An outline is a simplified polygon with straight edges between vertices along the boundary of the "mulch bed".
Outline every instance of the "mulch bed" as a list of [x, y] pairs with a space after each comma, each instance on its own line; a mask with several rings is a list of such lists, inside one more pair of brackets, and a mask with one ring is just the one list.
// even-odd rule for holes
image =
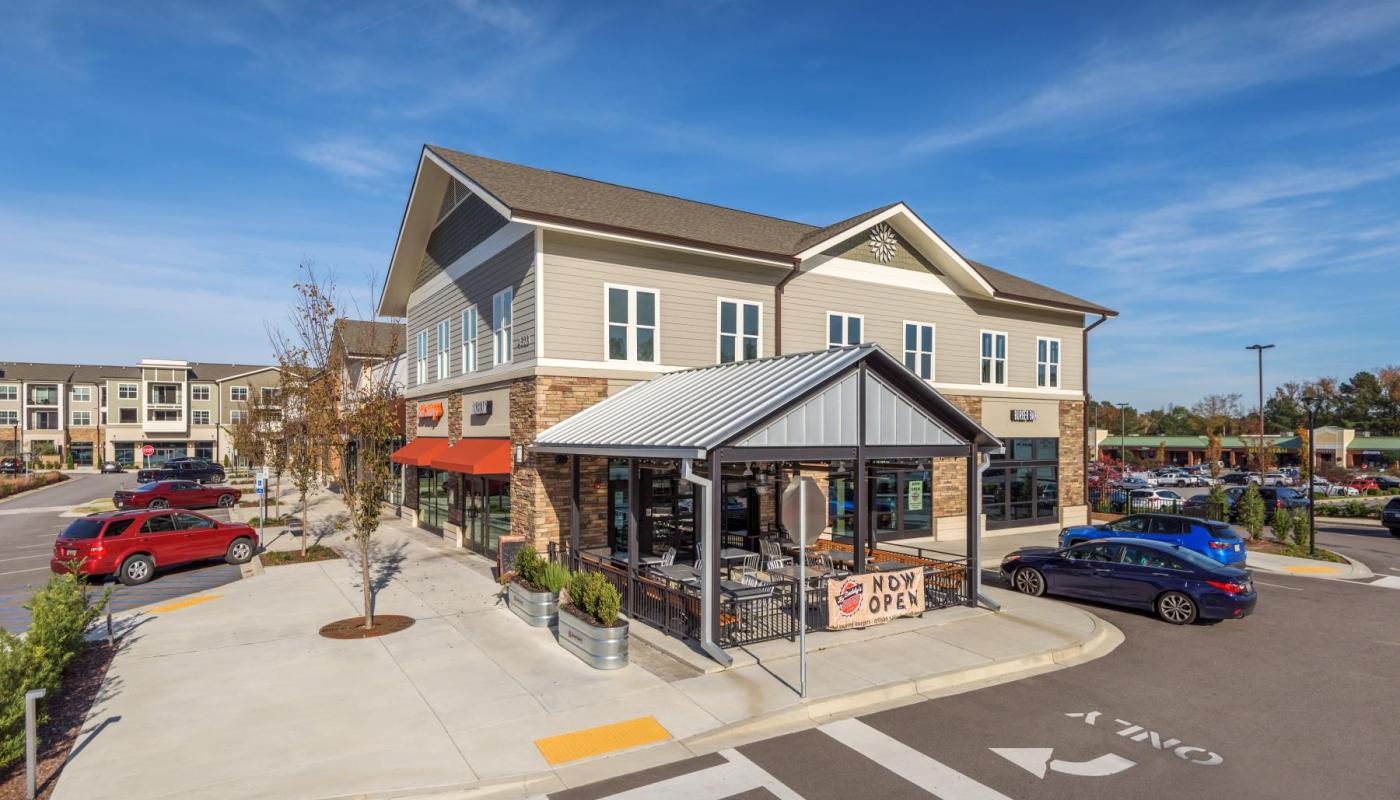
[[[50, 719], [40, 726], [37, 772], [38, 798], [48, 798], [57, 784], [58, 772], [82, 732], [83, 723], [99, 690], [116, 651], [105, 642], [94, 642], [71, 662], [65, 675], [61, 692], [46, 701]], [[23, 758], [0, 774], [0, 800], [22, 800], [25, 796], [25, 764]]]
[[304, 556], [300, 550], [282, 551], [265, 551], [260, 557], [265, 567], [314, 562], [342, 558], [340, 554], [332, 548], [324, 545], [311, 545]]
[[1345, 563], [1341, 557], [1334, 553], [1319, 547], [1314, 557], [1309, 555], [1306, 547], [1284, 546], [1275, 540], [1263, 539], [1258, 540], [1246, 539], [1245, 541], [1247, 550], [1272, 554], [1302, 558], [1311, 558], [1315, 560], [1339, 563]]
[[373, 627], [369, 629], [364, 628], [364, 616], [356, 617], [336, 621], [323, 626], [319, 632], [321, 636], [333, 639], [346, 640], [372, 638], [399, 632], [412, 626], [415, 622], [413, 618], [400, 615], [375, 614]]

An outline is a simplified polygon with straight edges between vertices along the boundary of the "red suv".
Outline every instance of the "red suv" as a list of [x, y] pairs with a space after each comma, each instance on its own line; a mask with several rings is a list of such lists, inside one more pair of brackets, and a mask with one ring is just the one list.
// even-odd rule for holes
[[118, 509], [149, 508], [154, 509], [167, 508], [234, 507], [241, 497], [241, 491], [228, 487], [206, 486], [196, 482], [180, 480], [168, 480], [144, 484], [133, 490], [119, 490], [113, 493], [113, 503]]
[[258, 550], [258, 535], [252, 528], [243, 524], [221, 523], [189, 511], [163, 509], [105, 512], [74, 520], [57, 538], [50, 567], [54, 573], [68, 572], [69, 561], [80, 560], [79, 573], [94, 576], [114, 575], [125, 585], [136, 585], [151, 580], [157, 567], [167, 567], [201, 560], [221, 558], [231, 564], [247, 563]]

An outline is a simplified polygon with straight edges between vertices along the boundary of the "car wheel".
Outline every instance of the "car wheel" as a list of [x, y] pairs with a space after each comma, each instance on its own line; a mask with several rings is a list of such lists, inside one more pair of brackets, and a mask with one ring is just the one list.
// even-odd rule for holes
[[235, 501], [232, 494], [222, 494], [218, 499], [218, 506], [222, 508], [230, 508], [234, 505]]
[[118, 572], [117, 578], [123, 585], [132, 586], [142, 584], [150, 580], [154, 574], [154, 562], [148, 556], [136, 555], [130, 557], [123, 562]]
[[153, 500], [148, 504], [148, 508], [153, 509], [164, 509], [169, 508], [169, 504], [167, 500], [158, 498]]
[[1021, 567], [1013, 573], [1012, 582], [1015, 589], [1019, 592], [1033, 596], [1044, 596], [1046, 589], [1045, 579], [1040, 571], [1031, 567]]
[[1167, 592], [1157, 599], [1156, 607], [1157, 616], [1166, 622], [1176, 625], [1185, 625], [1194, 622], [1198, 615], [1198, 610], [1195, 602], [1190, 596], [1180, 592]]
[[227, 563], [235, 565], [240, 565], [250, 561], [253, 555], [253, 546], [251, 541], [243, 536], [234, 540], [229, 547], [226, 556]]

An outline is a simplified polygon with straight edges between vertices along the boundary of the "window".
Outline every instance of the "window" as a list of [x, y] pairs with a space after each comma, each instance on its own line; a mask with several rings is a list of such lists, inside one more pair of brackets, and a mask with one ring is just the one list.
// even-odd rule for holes
[[1037, 337], [1037, 386], [1047, 388], [1060, 388], [1060, 339]]
[[183, 413], [182, 409], [165, 409], [151, 408], [146, 411], [148, 411], [147, 420], [153, 422], [180, 422], [183, 418]]
[[133, 400], [138, 398], [138, 385], [133, 383], [118, 383], [118, 399], [129, 399]]
[[71, 400], [74, 402], [80, 402], [84, 403], [91, 402], [92, 397], [91, 392], [91, 387], [84, 386], [80, 387], [74, 386], [71, 390]]
[[213, 521], [201, 515], [185, 512], [174, 514], [174, 525], [177, 530], [207, 529], [215, 527]]
[[1118, 561], [1119, 546], [1111, 543], [1086, 543], [1068, 551], [1067, 555], [1070, 559], [1095, 562], [1114, 562]]
[[192, 423], [196, 425], [206, 425], [210, 424], [210, 412], [207, 410], [192, 410]]
[[265, 386], [260, 388], [260, 394], [261, 402], [265, 405], [275, 405], [279, 398], [280, 389], [276, 387]]
[[607, 360], [653, 363], [657, 362], [658, 293], [654, 290], [614, 286], [605, 286], [606, 306]]
[[148, 389], [149, 394], [148, 401], [153, 404], [172, 405], [180, 403], [180, 386], [176, 384], [163, 383], [159, 384], [149, 384]]
[[718, 362], [725, 363], [761, 358], [761, 323], [762, 305], [758, 303], [720, 299], [718, 310]]
[[461, 370], [463, 374], [476, 371], [477, 365], [476, 339], [478, 323], [477, 309], [474, 305], [461, 313], [462, 336], [461, 341]]
[[448, 378], [450, 366], [450, 320], [443, 320], [437, 326], [436, 376], [439, 381]]
[[74, 410], [71, 415], [71, 422], [72, 426], [85, 427], [92, 425], [92, 417], [90, 411], [78, 411]]
[[230, 411], [230, 424], [236, 424], [241, 423], [245, 418], [245, 411], [235, 409]]
[[417, 333], [416, 338], [416, 379], [419, 384], [427, 383], [426, 375], [428, 348], [428, 331], [424, 330]]
[[18, 387], [15, 385], [0, 385], [0, 401], [13, 401], [18, 399]]
[[214, 442], [194, 442], [193, 447], [194, 457], [208, 462], [212, 462], [214, 457]]
[[935, 331], [933, 325], [906, 321], [904, 325], [904, 364], [922, 379], [932, 380], [934, 371], [934, 343]]
[[191, 400], [196, 401], [206, 401], [210, 400], [210, 386], [203, 384], [191, 385]]
[[18, 424], [18, 410], [12, 410], [6, 411], [0, 410], [0, 425], [8, 425], [12, 426]]
[[138, 422], [138, 410], [134, 408], [119, 408], [119, 424], [133, 424]]
[[513, 313], [513, 288], [509, 287], [494, 295], [492, 304], [493, 322], [493, 365], [508, 364], [512, 359]]
[[175, 531], [174, 522], [174, 517], [170, 514], [162, 514], [149, 517], [143, 525], [140, 532], [146, 534], [166, 533]]
[[863, 334], [863, 316], [833, 312], [827, 312], [828, 338], [828, 349], [837, 348], [861, 343]]
[[229, 397], [230, 401], [241, 402], [246, 402], [249, 398], [249, 387], [245, 386], [230, 386], [230, 393]]
[[1152, 548], [1133, 545], [1123, 545], [1120, 563], [1158, 569], [1185, 570], [1184, 565], [1165, 554]]
[[981, 331], [981, 380], [982, 384], [1007, 385], [1007, 334], [1001, 332]]
[[29, 420], [29, 428], [37, 430], [59, 430], [59, 417], [57, 411], [32, 411]]

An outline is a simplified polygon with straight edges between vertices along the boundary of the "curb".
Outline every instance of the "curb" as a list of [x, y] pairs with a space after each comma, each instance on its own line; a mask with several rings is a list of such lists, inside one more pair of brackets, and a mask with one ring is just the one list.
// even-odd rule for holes
[[[572, 763], [553, 770], [457, 785], [330, 796], [321, 800], [406, 800], [410, 798], [456, 800], [502, 797], [519, 798], [563, 790], [621, 776], [640, 770], [748, 743], [765, 737], [809, 729], [830, 721], [1020, 679], [1085, 663], [1107, 655], [1126, 640], [1117, 626], [1089, 613], [1094, 622], [1094, 631], [1080, 641], [1057, 649], [970, 668], [951, 670], [850, 692], [726, 725], [685, 738]], [[575, 782], [564, 779], [573, 772], [579, 775]], [[611, 768], [599, 768], [609, 761]]]
[[[1247, 569], [1273, 575], [1283, 575], [1306, 578], [1339, 581], [1349, 581], [1364, 580], [1375, 576], [1374, 572], [1365, 564], [1344, 554], [1333, 550], [1344, 561], [1344, 565], [1337, 565], [1340, 574], [1314, 574], [1306, 572], [1295, 572], [1281, 568], [1267, 567], [1256, 564], [1247, 564]], [[1317, 566], [1322, 567], [1335, 564], [1335, 562], [1319, 561]]]

